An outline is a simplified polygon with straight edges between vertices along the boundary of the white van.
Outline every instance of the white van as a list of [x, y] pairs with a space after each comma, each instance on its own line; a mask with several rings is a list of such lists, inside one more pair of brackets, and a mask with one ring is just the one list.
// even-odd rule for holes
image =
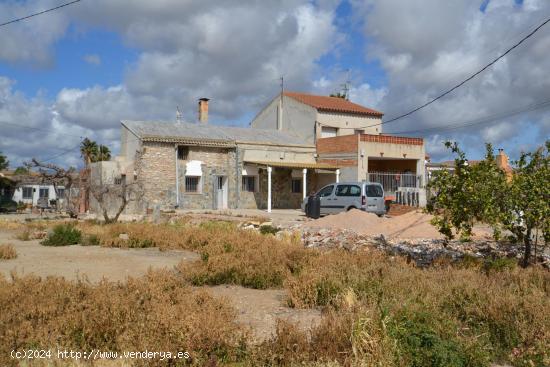
[[[386, 209], [384, 197], [384, 191], [382, 185], [378, 183], [360, 182], [341, 182], [331, 184], [323, 187], [315, 194], [320, 197], [320, 214], [322, 215], [338, 213], [343, 211], [347, 211], [351, 209], [359, 209], [367, 212], [371, 212], [380, 215], [386, 214]], [[307, 206], [308, 198], [306, 197], [302, 203], [301, 208], [304, 212], [307, 212]]]

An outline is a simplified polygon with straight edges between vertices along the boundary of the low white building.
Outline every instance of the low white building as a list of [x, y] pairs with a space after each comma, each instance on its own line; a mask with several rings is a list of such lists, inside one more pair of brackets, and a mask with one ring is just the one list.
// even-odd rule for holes
[[53, 184], [46, 182], [42, 182], [41, 177], [30, 175], [21, 175], [10, 177], [17, 183], [13, 190], [12, 200], [18, 203], [23, 203], [33, 207], [41, 207], [46, 208], [55, 206], [55, 201], [59, 198], [61, 203], [65, 194], [65, 188], [62, 186], [57, 186], [57, 191]]

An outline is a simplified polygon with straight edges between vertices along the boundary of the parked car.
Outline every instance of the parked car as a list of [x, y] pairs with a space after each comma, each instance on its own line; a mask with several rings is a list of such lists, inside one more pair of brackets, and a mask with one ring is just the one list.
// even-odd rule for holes
[[[384, 191], [382, 185], [378, 183], [362, 182], [341, 182], [332, 184], [322, 187], [316, 194], [320, 199], [321, 215], [333, 214], [352, 209], [357, 209], [374, 213], [378, 215], [382, 215], [386, 213], [386, 207], [384, 197]], [[306, 197], [302, 203], [301, 208], [304, 212], [307, 212], [307, 206], [308, 198]]]
[[16, 212], [17, 210], [17, 202], [14, 201], [9, 198], [4, 197], [0, 197], [0, 213], [5, 213]]

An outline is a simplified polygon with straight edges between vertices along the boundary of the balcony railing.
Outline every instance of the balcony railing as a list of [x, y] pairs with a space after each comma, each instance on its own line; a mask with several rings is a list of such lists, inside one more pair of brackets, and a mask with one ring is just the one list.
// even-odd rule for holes
[[390, 194], [394, 194], [401, 188], [418, 188], [423, 187], [422, 179], [422, 175], [417, 175], [413, 173], [405, 173], [395, 172], [391, 173], [385, 172], [370, 172], [367, 174], [369, 182], [373, 182], [380, 183], [383, 187], [385, 192]]

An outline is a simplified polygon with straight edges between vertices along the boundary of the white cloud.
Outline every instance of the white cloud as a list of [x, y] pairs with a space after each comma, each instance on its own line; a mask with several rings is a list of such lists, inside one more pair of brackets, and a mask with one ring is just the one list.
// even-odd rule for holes
[[100, 66], [102, 61], [99, 55], [95, 54], [88, 54], [84, 56], [83, 55], [83, 60], [87, 63], [94, 66]]
[[[546, 1], [525, 0], [521, 6], [510, 0], [491, 0], [484, 13], [479, 10], [480, 3], [466, 0], [447, 2], [432, 0], [405, 2], [399, 0], [371, 1], [353, 1], [355, 12], [364, 19], [364, 33], [369, 40], [367, 57], [378, 59], [386, 72], [388, 81], [387, 91], [380, 103], [380, 107], [388, 118], [394, 117], [428, 101], [479, 69], [524, 36], [546, 17], [550, 10], [550, 3]], [[550, 43], [550, 26], [547, 26], [505, 58], [481, 75], [450, 95], [410, 117], [385, 126], [385, 131], [404, 131], [435, 127], [494, 114], [525, 106], [548, 97], [550, 86], [550, 59], [546, 56]], [[434, 148], [435, 142], [449, 139], [458, 140], [469, 150], [476, 153], [483, 153], [483, 141], [490, 141], [509, 150], [514, 150], [518, 140], [526, 142], [532, 147], [549, 137], [543, 121], [548, 121], [548, 111], [539, 111], [498, 121], [490, 125], [440, 133], [441, 135], [428, 136], [430, 150], [443, 158], [442, 151]], [[541, 134], [534, 140], [525, 127], [539, 126]]]
[[[6, 43], [0, 34], [0, 61], [31, 62], [43, 67], [52, 62], [52, 46], [66, 33], [68, 24], [74, 24], [79, 32], [99, 28], [117, 32], [125, 43], [139, 51], [137, 61], [127, 67], [122, 84], [113, 86], [95, 86], [81, 89], [63, 88], [52, 102], [19, 96], [13, 90], [0, 87], [0, 93], [7, 93], [10, 100], [18, 99], [30, 109], [42, 109], [48, 112], [35, 122], [53, 131], [43, 136], [51, 139], [40, 144], [40, 150], [52, 151], [69, 141], [75, 145], [79, 137], [62, 139], [56, 132], [75, 131], [77, 135], [89, 135], [113, 146], [117, 144], [120, 119], [174, 119], [177, 105], [183, 111], [184, 119], [196, 121], [196, 102], [199, 97], [212, 98], [210, 116], [213, 123], [230, 123], [257, 109], [278, 92], [280, 75], [284, 75], [286, 85], [291, 89], [307, 90], [311, 88], [311, 77], [318, 69], [317, 60], [332, 49], [340, 40], [334, 21], [336, 1], [328, 0], [315, 3], [304, 0], [284, 0], [276, 2], [266, 2], [231, 0], [222, 2], [210, 0], [195, 2], [176, 0], [144, 0], [122, 1], [98, 0], [82, 2], [47, 16], [35, 18], [43, 23], [42, 28], [30, 27], [23, 32], [16, 30], [14, 44]], [[37, 154], [36, 145], [31, 149], [22, 149], [19, 143], [24, 140], [21, 131], [9, 138], [11, 161]], [[19, 13], [29, 13], [49, 5], [36, 0], [20, 5], [0, 5], [0, 11], [7, 8], [11, 15], [16, 15], [16, 7], [21, 7]], [[89, 54], [83, 60], [94, 65], [102, 61], [98, 55]], [[27, 43], [37, 45], [32, 52], [19, 50], [15, 46]], [[18, 122], [18, 114], [10, 112], [7, 118]], [[0, 142], [2, 150], [8, 142], [2, 135]], [[45, 34], [35, 34], [33, 29], [39, 29]]]

